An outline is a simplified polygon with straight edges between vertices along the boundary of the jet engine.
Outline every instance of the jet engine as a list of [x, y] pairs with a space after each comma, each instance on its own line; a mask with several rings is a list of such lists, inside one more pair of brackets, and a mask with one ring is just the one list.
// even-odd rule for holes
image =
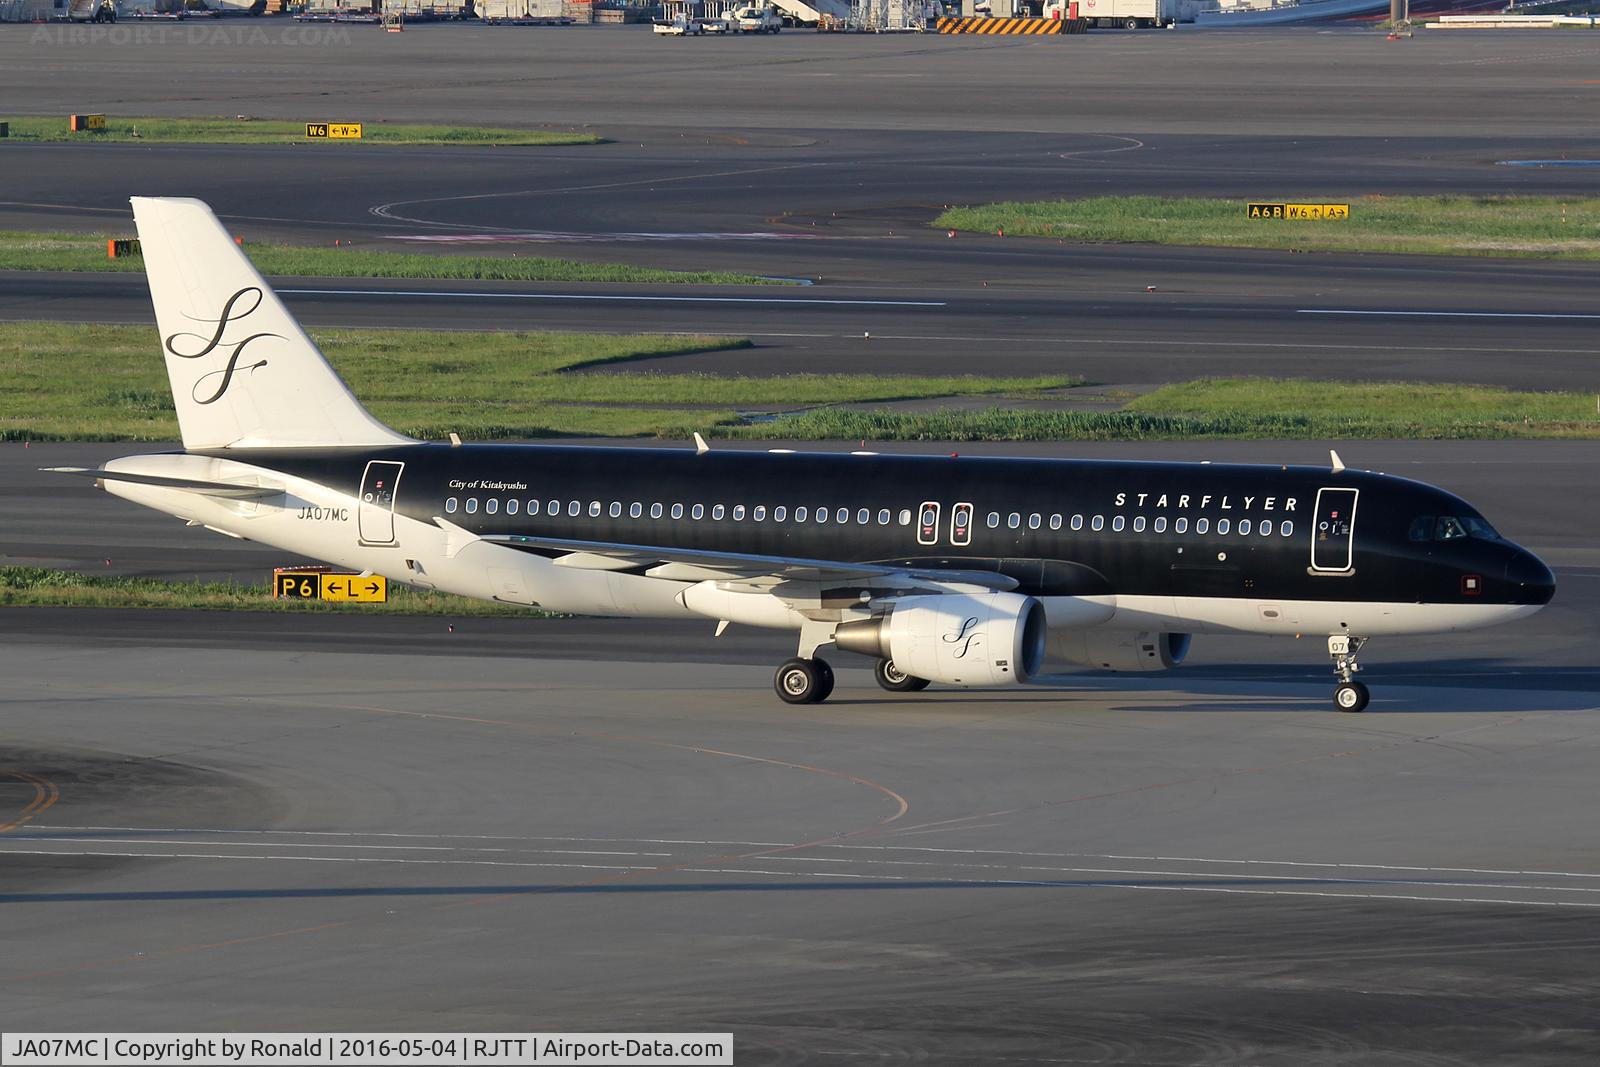
[[1058, 631], [1050, 636], [1050, 653], [1077, 665], [1122, 672], [1145, 672], [1169, 669], [1181, 663], [1187, 655], [1192, 635], [1183, 633], [1115, 631], [1095, 628]]
[[1042, 605], [1032, 597], [1003, 592], [993, 593], [908, 596], [894, 600], [888, 613], [872, 619], [842, 624], [835, 631], [835, 643], [840, 649], [892, 660], [898, 669], [911, 676], [954, 685], [983, 686], [1027, 683], [1038, 671], [1045, 657], [1046, 619]]

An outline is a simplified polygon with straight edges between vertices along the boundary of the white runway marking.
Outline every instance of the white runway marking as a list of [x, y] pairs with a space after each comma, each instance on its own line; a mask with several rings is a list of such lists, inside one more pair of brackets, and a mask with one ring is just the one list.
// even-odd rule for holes
[[804, 305], [873, 306], [933, 308], [947, 306], [943, 301], [881, 300], [763, 297], [735, 297], [676, 295], [581, 294], [506, 292], [369, 290], [349, 289], [285, 289], [276, 290], [281, 295], [362, 296], [425, 298], [503, 299], [605, 302], [657, 302]]
[[1330, 309], [1297, 309], [1296, 314], [1313, 315], [1392, 317], [1444, 317], [1510, 319], [1595, 320], [1600, 318], [1600, 314], [1569, 313], [1491, 312], [1400, 310]]
[[[1600, 873], [1493, 867], [1438, 867], [1410, 864], [1054, 852], [893, 844], [824, 844], [686, 839], [615, 839], [237, 829], [48, 826], [0, 840], [0, 854], [199, 860], [383, 864], [440, 867], [492, 867], [733, 875], [812, 881], [908, 883], [918, 887], [1015, 887], [1142, 890], [1423, 902], [1486, 903], [1544, 907], [1600, 907]], [[720, 865], [701, 851], [709, 848], [786, 849], [790, 854], [763, 856], [756, 867]], [[581, 861], [585, 858], [639, 858], [639, 864]], [[136, 835], [132, 838], [74, 837], [74, 833]], [[536, 841], [558, 847], [531, 847]]]

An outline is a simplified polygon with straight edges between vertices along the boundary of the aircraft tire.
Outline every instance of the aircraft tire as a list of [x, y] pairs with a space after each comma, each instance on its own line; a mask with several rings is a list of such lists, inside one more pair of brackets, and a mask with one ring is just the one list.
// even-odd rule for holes
[[874, 663], [874, 677], [878, 685], [883, 689], [890, 692], [916, 692], [925, 689], [930, 684], [928, 680], [909, 675], [896, 668], [891, 659], [881, 658]]
[[1359, 713], [1364, 711], [1369, 703], [1370, 695], [1367, 687], [1362, 682], [1347, 682], [1337, 686], [1334, 695], [1334, 703], [1340, 712], [1351, 713]]
[[826, 689], [832, 688], [825, 685], [826, 674], [816, 666], [822, 661], [794, 658], [780, 665], [774, 676], [775, 691], [784, 702], [799, 705], [819, 702]]

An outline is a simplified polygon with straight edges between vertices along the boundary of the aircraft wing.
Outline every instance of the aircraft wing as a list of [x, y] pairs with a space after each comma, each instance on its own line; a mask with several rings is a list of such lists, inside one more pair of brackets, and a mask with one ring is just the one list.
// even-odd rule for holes
[[51, 467], [39, 469], [44, 472], [68, 474], [93, 478], [99, 481], [118, 481], [191, 491], [211, 496], [239, 499], [260, 499], [281, 494], [285, 491], [282, 486], [205, 481], [201, 480], [111, 471], [77, 467]]
[[556, 565], [586, 569], [630, 571], [650, 577], [683, 581], [771, 579], [802, 582], [868, 582], [874, 579], [892, 578], [922, 582], [976, 585], [1005, 592], [1018, 586], [1017, 580], [997, 572], [930, 568], [883, 562], [856, 563], [803, 558], [518, 535], [490, 535], [480, 538], [487, 542], [554, 556]]

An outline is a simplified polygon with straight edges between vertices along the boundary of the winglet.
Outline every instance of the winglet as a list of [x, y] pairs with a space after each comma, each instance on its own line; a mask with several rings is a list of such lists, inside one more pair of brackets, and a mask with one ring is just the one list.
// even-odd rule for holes
[[1336, 474], [1341, 473], [1346, 470], [1346, 467], [1336, 450], [1330, 448], [1330, 453], [1332, 472]]
[[710, 451], [710, 447], [700, 433], [697, 431], [693, 433], [693, 437], [696, 447], [696, 453], [702, 455]]

